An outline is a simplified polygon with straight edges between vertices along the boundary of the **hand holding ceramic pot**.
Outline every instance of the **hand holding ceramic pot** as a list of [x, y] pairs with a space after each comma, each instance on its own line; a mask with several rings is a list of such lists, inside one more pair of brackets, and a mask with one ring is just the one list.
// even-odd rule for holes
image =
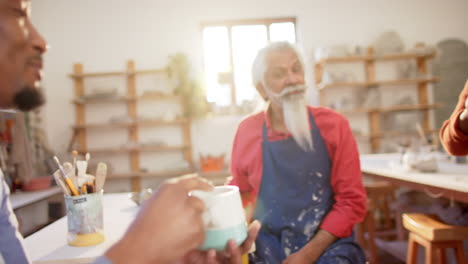
[[459, 119], [459, 126], [462, 131], [466, 134], [468, 134], [468, 98], [467, 96], [465, 103], [465, 107], [464, 111], [460, 114]]
[[211, 249], [207, 251], [195, 250], [186, 255], [184, 259], [179, 262], [174, 263], [177, 264], [240, 264], [246, 262], [242, 262], [242, 256], [248, 257], [245, 255], [250, 252], [253, 247], [254, 243], [256, 239], [261, 226], [260, 222], [256, 220], [249, 225], [248, 236], [241, 245], [237, 245], [234, 240], [230, 240], [227, 245], [225, 251], [218, 251]]
[[205, 228], [205, 239], [200, 248], [202, 250], [214, 249], [220, 251], [225, 249], [229, 240], [234, 240], [239, 246], [247, 237], [247, 225], [238, 186], [217, 186], [211, 191], [204, 191], [196, 190], [189, 194], [202, 200], [205, 206], [205, 210], [203, 214], [203, 220]]
[[210, 191], [213, 187], [204, 180], [193, 175], [172, 179], [164, 183], [143, 205], [140, 211], [122, 239], [109, 249], [105, 254], [114, 264], [125, 263], [156, 263], [171, 264], [180, 259], [191, 251], [199, 247], [204, 242], [205, 230], [202, 216], [205, 207], [202, 201], [196, 197], [189, 196], [189, 193], [194, 190], [201, 190]]

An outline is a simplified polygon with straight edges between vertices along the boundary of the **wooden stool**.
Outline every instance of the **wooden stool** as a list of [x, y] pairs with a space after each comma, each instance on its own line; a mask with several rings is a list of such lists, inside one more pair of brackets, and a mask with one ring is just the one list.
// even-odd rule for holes
[[365, 218], [363, 222], [358, 223], [355, 228], [356, 230], [356, 237], [357, 241], [363, 249], [365, 251], [366, 257], [369, 262], [373, 264], [378, 264], [378, 256], [377, 249], [375, 243], [375, 222], [373, 212], [375, 208], [372, 200], [368, 199], [367, 202], [367, 213]]
[[392, 243], [388, 244], [387, 242], [400, 241], [405, 242], [405, 231], [401, 222], [401, 210], [400, 206], [396, 206], [396, 199], [395, 194], [399, 187], [386, 181], [364, 182], [367, 195], [367, 213], [366, 217], [362, 223], [357, 224], [355, 232], [357, 241], [365, 251], [366, 256], [370, 263], [378, 263], [378, 248], [390, 254], [399, 259], [404, 260], [405, 256], [400, 250], [395, 250], [398, 243]]
[[[424, 214], [414, 213], [416, 214], [403, 214], [403, 226], [410, 231], [408, 247], [407, 260], [407, 264], [416, 264], [417, 260], [418, 243], [425, 248], [425, 263], [428, 264], [439, 262], [440, 263], [446, 263], [446, 254], [445, 249], [449, 248], [453, 248], [455, 252], [457, 263], [462, 264], [467, 264], [467, 261], [465, 257], [463, 245], [463, 240], [468, 238], [468, 227], [448, 225], [438, 220], [436, 216], [431, 216]], [[437, 254], [438, 261], [435, 260]]]
[[[400, 220], [400, 216], [395, 216], [393, 215], [399, 212], [392, 212], [391, 205], [396, 201], [395, 197], [395, 193], [398, 187], [392, 184], [385, 181], [379, 181], [377, 182], [364, 184], [366, 190], [368, 199], [371, 200], [374, 206], [373, 211], [375, 223], [375, 232], [376, 236], [388, 238], [395, 237], [400, 240], [404, 239], [403, 238], [403, 229]], [[379, 218], [377, 220], [375, 213], [378, 213]]]
[[398, 187], [384, 181], [376, 181], [378, 182], [365, 183], [364, 186], [368, 197], [367, 204], [367, 213], [364, 221], [356, 225], [356, 235], [357, 241], [365, 251], [367, 259], [373, 264], [378, 264], [378, 257], [377, 246], [375, 241], [376, 237], [382, 238], [397, 237], [399, 238], [402, 232], [398, 232], [399, 230], [403, 230], [402, 226], [399, 222], [400, 216], [394, 217], [390, 209], [391, 205], [395, 200], [395, 192]]

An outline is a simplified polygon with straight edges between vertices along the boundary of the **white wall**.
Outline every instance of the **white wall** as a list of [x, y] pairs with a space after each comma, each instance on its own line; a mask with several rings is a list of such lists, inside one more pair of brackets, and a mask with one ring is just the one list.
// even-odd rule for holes
[[[458, 38], [468, 41], [468, 15], [468, 0], [394, 0], [351, 0], [347, 1], [299, 0], [280, 1], [276, 0], [237, 1], [215, 0], [174, 0], [170, 1], [152, 0], [129, 1], [125, 0], [33, 0], [33, 21], [48, 41], [51, 47], [46, 56], [45, 78], [44, 83], [48, 100], [45, 110], [47, 131], [51, 145], [57, 152], [63, 152], [70, 137], [71, 131], [70, 127], [74, 121], [74, 110], [70, 101], [73, 95], [72, 81], [66, 75], [71, 72], [73, 63], [82, 62], [88, 71], [122, 70], [127, 59], [135, 59], [138, 68], [151, 68], [165, 66], [168, 55], [178, 52], [186, 52], [198, 70], [202, 70], [202, 52], [200, 22], [221, 20], [294, 16], [298, 19], [299, 40], [306, 54], [307, 61], [311, 61], [313, 48], [337, 44], [360, 45], [368, 45], [384, 30], [395, 30], [400, 33], [408, 48], [421, 41], [433, 44], [445, 38]], [[215, 154], [230, 151], [230, 146], [239, 117], [202, 120], [193, 125], [194, 156], [198, 158], [198, 152]]]

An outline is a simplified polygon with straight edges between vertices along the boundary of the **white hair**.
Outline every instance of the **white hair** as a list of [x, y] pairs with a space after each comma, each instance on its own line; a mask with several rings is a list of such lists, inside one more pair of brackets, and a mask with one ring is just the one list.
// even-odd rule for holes
[[295, 52], [302, 67], [304, 70], [304, 59], [302, 54], [299, 50], [297, 46], [286, 41], [280, 41], [276, 42], [272, 42], [260, 50], [259, 51], [253, 62], [252, 71], [252, 77], [254, 86], [256, 86], [261, 83], [261, 84], [265, 85], [264, 80], [264, 75], [268, 67], [266, 59], [269, 54], [275, 51], [292, 50]]

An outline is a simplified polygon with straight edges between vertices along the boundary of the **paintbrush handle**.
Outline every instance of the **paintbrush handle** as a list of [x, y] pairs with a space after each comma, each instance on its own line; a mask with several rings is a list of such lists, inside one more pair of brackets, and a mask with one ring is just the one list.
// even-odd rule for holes
[[72, 194], [72, 195], [76, 196], [80, 195], [79, 194], [77, 190], [71, 181], [70, 178], [66, 177], [65, 176], [64, 180], [66, 184], [70, 190]]
[[107, 173], [107, 165], [104, 163], [100, 162], [98, 165], [96, 172], [95, 189], [96, 192], [100, 192], [103, 188], [105, 181]]
[[84, 183], [81, 187], [81, 194], [87, 194], [87, 185], [85, 184]]
[[57, 185], [61, 187], [64, 194], [70, 196], [71, 194], [69, 187], [68, 189], [67, 187], [61, 178], [61, 174], [59, 170], [57, 170], [53, 175], [55, 180], [57, 184]]

